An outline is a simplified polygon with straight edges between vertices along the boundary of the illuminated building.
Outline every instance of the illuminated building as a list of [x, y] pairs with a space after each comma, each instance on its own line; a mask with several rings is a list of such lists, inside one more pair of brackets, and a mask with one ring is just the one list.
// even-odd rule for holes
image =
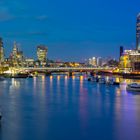
[[25, 59], [26, 66], [29, 67], [33, 67], [35, 62], [34, 59], [30, 58], [26, 58], [28, 59]]
[[17, 57], [18, 50], [16, 42], [14, 42], [14, 45], [12, 53], [12, 59], [15, 59], [16, 61]]
[[136, 50], [125, 50], [121, 56], [121, 53], [122, 52], [121, 49], [120, 47], [120, 62], [119, 66], [120, 70], [125, 71], [131, 72], [134, 71], [134, 72], [136, 71], [140, 71], [140, 12], [137, 17], [136, 28]]
[[140, 12], [137, 17], [136, 30], [136, 46], [137, 50], [139, 50], [140, 52]]
[[0, 62], [3, 62], [4, 60], [4, 51], [2, 38], [0, 38]]
[[38, 60], [41, 66], [45, 66], [46, 65], [47, 57], [48, 48], [42, 45], [41, 45], [37, 47], [37, 54]]
[[120, 58], [119, 66], [120, 70], [120, 72], [125, 72], [123, 71], [127, 72], [130, 72], [132, 67], [131, 68], [131, 63], [129, 59], [129, 55], [126, 53], [124, 53]]
[[102, 66], [103, 62], [102, 58], [100, 57], [93, 57], [89, 59], [89, 65], [94, 66], [98, 66], [98, 67]]
[[96, 57], [92, 57], [94, 58], [90, 58], [89, 61], [89, 65], [94, 66], [98, 65], [97, 64]]
[[119, 66], [120, 70], [128, 72], [136, 71], [140, 71], [140, 54], [138, 50], [125, 50], [123, 54], [120, 58], [120, 62]]
[[15, 66], [23, 66], [24, 62], [24, 58], [23, 53], [21, 50], [20, 52], [17, 46], [16, 42], [14, 42], [14, 46], [10, 57], [11, 61], [12, 64], [10, 65]]
[[135, 71], [140, 71], [140, 52], [138, 51], [134, 51], [129, 54], [129, 58], [131, 62], [132, 70]]
[[69, 67], [79, 67], [80, 65], [80, 63], [76, 62], [64, 62], [66, 63], [62, 63], [61, 67], [66, 67], [64, 66]]
[[19, 66], [18, 65], [17, 57], [18, 49], [15, 41], [14, 44], [14, 45], [11, 56], [10, 55], [12, 64], [11, 65], [15, 66]]

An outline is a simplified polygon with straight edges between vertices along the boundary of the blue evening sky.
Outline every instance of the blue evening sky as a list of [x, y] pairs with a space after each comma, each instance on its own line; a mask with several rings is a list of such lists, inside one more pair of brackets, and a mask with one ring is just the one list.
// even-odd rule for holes
[[13, 41], [16, 41], [24, 52], [25, 55], [29, 57], [36, 57], [36, 46], [40, 44], [44, 44], [48, 46], [49, 51], [47, 56], [52, 59], [67, 60], [73, 61], [75, 60], [80, 61], [90, 57], [97, 56], [107, 57], [109, 56], [118, 58], [119, 54], [119, 46], [124, 45], [126, 49], [135, 48], [135, 43], [136, 17], [140, 10], [140, 0], [134, 0], [136, 1], [128, 0], [66, 0], [0, 0], [0, 36], [3, 38], [5, 51], [6, 56], [8, 56], [12, 49], [13, 45]]

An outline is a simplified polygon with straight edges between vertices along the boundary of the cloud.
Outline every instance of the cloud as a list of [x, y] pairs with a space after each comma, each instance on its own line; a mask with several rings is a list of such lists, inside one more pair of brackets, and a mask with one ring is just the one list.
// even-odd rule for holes
[[33, 37], [38, 36], [42, 36], [46, 37], [47, 36], [47, 32], [39, 31], [28, 31], [26, 32], [10, 32], [4, 33], [5, 36], [12, 37], [18, 37], [16, 36], [20, 37], [24, 37], [22, 36], [30, 37], [28, 36], [32, 37], [31, 36]]
[[46, 21], [48, 18], [49, 17], [44, 15], [42, 16], [43, 15], [37, 16], [31, 16], [21, 15], [17, 15], [13, 14], [8, 11], [1, 11], [0, 9], [0, 22], [7, 21], [20, 20], [24, 20], [28, 21], [26, 20], [40, 21]]
[[3, 21], [8, 21], [13, 19], [15, 18], [11, 15], [4, 13], [5, 14], [1, 13], [0, 14], [0, 19], [1, 23]]
[[15, 18], [15, 16], [11, 14], [8, 8], [4, 7], [0, 9], [0, 21], [2, 22], [3, 21], [7, 21], [11, 20]]
[[46, 36], [48, 34], [46, 32], [36, 31], [33, 32], [29, 32], [26, 34], [30, 35], [41, 36]]
[[16, 17], [12, 9], [17, 9], [15, 5], [13, 4], [15, 3], [11, 3], [11, 5], [9, 0], [0, 0], [0, 19], [1, 23], [3, 21], [8, 21], [12, 20]]
[[19, 20], [27, 20], [46, 21], [48, 18], [48, 16], [44, 14], [45, 15], [41, 14], [43, 15], [35, 15], [31, 12], [30, 14], [29, 11], [26, 9], [28, 9], [25, 3], [22, 2], [24, 1], [20, 1], [20, 2], [16, 0], [0, 0], [0, 22], [4, 21]]
[[25, 19], [28, 20], [26, 19], [30, 20], [43, 21], [44, 21], [48, 20], [48, 16], [46, 15], [29, 15], [25, 16], [23, 15], [22, 17], [22, 15], [17, 18], [21, 19]]
[[37, 16], [36, 19], [42, 21], [49, 19], [48, 18], [48, 16], [46, 15], [39, 15], [41, 16]]

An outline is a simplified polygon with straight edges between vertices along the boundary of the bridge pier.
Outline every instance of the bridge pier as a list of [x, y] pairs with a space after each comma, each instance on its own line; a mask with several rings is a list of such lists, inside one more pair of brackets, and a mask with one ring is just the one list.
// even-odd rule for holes
[[44, 74], [47, 76], [53, 75], [52, 74], [52, 72], [48, 71]]
[[93, 71], [89, 73], [91, 74], [89, 75], [94, 76], [95, 72], [94, 73]]
[[71, 78], [74, 74], [72, 71], [69, 71], [69, 75]]

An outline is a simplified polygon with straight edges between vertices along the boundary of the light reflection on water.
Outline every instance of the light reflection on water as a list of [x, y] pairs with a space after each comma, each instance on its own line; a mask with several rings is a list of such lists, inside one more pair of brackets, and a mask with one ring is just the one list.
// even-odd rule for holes
[[118, 78], [121, 82], [121, 86], [107, 86], [107, 85], [90, 82], [88, 82], [85, 76], [75, 76], [69, 77], [65, 75], [64, 76], [58, 75], [60, 76], [54, 75], [56, 76], [44, 77], [44, 76], [37, 78], [36, 76], [32, 79], [8, 79], [0, 83], [1, 92], [0, 90], [0, 106], [2, 106], [3, 118], [0, 129], [0, 133], [1, 139], [24, 139], [28, 140], [33, 139], [45, 139], [53, 140], [58, 139], [65, 140], [78, 139], [82, 140], [86, 139], [90, 140], [94, 139], [105, 140], [103, 139], [112, 140], [120, 140], [124, 139], [131, 140], [131, 139], [136, 140], [140, 138], [140, 132], [139, 134], [140, 124], [140, 94], [136, 94], [126, 91], [126, 87], [127, 83], [135, 82], [135, 80], [125, 80]]
[[46, 86], [46, 80], [45, 76], [42, 76], [42, 94], [45, 95], [46, 88], [45, 84]]
[[33, 93], [36, 94], [37, 81], [37, 78], [35, 77], [33, 77], [33, 90], [34, 88]]
[[20, 82], [19, 81], [14, 79], [15, 78], [12, 78], [11, 83], [10, 89], [13, 90], [11, 89], [16, 89], [20, 88]]

